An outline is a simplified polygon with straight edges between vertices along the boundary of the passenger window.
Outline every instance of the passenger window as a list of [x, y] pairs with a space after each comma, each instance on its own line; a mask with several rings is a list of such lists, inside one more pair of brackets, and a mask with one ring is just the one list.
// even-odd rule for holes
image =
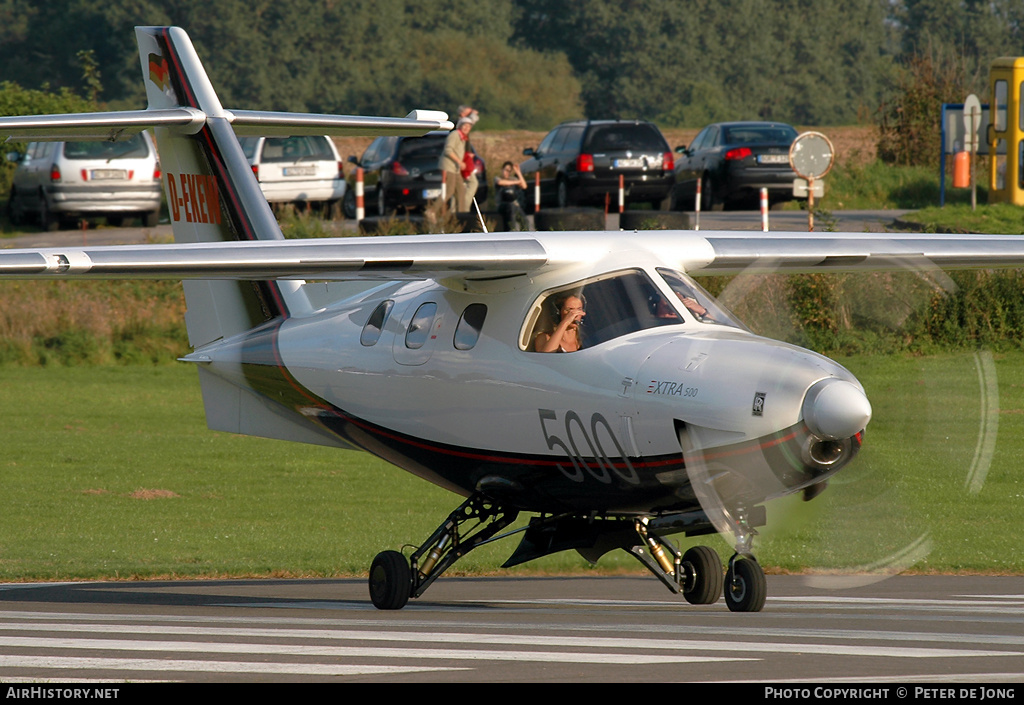
[[412, 349], [418, 349], [426, 343], [429, 337], [432, 327], [433, 322], [437, 309], [437, 303], [428, 302], [421, 305], [417, 310], [410, 323], [405, 342], [407, 348]]
[[360, 337], [360, 341], [363, 346], [373, 346], [378, 340], [383, 330], [384, 325], [392, 308], [394, 303], [391, 299], [383, 302], [376, 307], [372, 313], [364, 326]]
[[459, 350], [470, 350], [475, 346], [480, 336], [487, 310], [484, 304], [475, 303], [469, 305], [464, 311], [456, 328], [454, 339], [454, 347]]

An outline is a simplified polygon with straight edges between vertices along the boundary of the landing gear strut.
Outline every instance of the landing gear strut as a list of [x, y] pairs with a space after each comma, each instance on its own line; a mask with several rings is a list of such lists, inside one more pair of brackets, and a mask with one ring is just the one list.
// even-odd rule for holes
[[[372, 603], [380, 610], [397, 610], [405, 606], [410, 597], [419, 597], [446, 570], [457, 560], [473, 549], [488, 542], [496, 533], [515, 521], [519, 511], [505, 509], [478, 495], [473, 495], [448, 516], [445, 522], [406, 560], [404, 555], [396, 551], [385, 551], [377, 555], [371, 566], [369, 578], [369, 590]], [[467, 528], [468, 522], [475, 522]]]
[[767, 588], [764, 572], [751, 552], [752, 539], [758, 533], [749, 523], [746, 510], [741, 508], [736, 511], [736, 520], [733, 528], [736, 539], [736, 553], [730, 558], [725, 588], [725, 600], [730, 612], [760, 612], [766, 602]]
[[723, 592], [723, 567], [718, 554], [708, 546], [692, 547], [682, 554], [671, 544], [651, 529], [647, 518], [635, 520], [636, 533], [644, 540], [642, 544], [634, 546], [628, 550], [673, 592], [682, 595], [690, 604], [715, 604]]

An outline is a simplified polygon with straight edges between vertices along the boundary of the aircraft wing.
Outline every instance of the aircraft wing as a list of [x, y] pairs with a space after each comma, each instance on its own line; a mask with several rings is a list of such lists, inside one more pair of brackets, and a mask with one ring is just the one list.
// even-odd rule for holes
[[[747, 272], [885, 271], [916, 266], [950, 269], [1008, 267], [1024, 267], [1024, 237], [1009, 235], [963, 235], [848, 233], [774, 233], [753, 235], [742, 232], [651, 231], [642, 233], [588, 232], [465, 234], [133, 245], [0, 250], [0, 278], [144, 278], [155, 279], [318, 280], [449, 278], [487, 280], [536, 273], [542, 269], [623, 266], [644, 261], [681, 269], [695, 275], [725, 275]], [[634, 258], [644, 251], [648, 257]]]
[[880, 271], [906, 268], [915, 264], [948, 269], [1024, 267], [1024, 237], [1018, 235], [879, 233], [752, 233], [737, 231], [702, 233], [711, 249], [711, 257], [702, 261], [695, 259], [687, 268], [688, 273], [700, 275], [725, 275], [741, 273], [773, 272]]
[[277, 279], [319, 279], [323, 280], [469, 277], [496, 278], [519, 275], [535, 270], [548, 263], [548, 254], [538, 241], [530, 238], [490, 238], [482, 235], [474, 237], [459, 236], [348, 238], [272, 241], [79, 247], [0, 250], [0, 278], [124, 278], [268, 280]]

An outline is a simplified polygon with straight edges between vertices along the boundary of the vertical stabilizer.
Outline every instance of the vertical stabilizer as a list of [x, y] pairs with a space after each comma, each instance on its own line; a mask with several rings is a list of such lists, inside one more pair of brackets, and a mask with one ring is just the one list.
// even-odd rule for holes
[[[230, 123], [231, 116], [222, 106], [187, 34], [177, 27], [136, 27], [142, 71], [150, 110], [177, 108], [194, 109], [206, 119], [188, 127], [155, 127], [169, 213], [176, 243], [284, 239], [281, 230], [253, 174]], [[186, 322], [191, 346], [198, 347], [252, 328], [275, 317], [301, 314], [310, 308], [300, 282], [277, 282], [185, 281], [184, 285], [187, 305]]]

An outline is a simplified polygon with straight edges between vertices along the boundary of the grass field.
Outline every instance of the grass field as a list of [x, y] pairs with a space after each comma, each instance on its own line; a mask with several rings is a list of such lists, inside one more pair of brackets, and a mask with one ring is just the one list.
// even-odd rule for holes
[[[0, 483], [5, 500], [0, 520], [0, 580], [223, 576], [329, 576], [363, 574], [376, 552], [423, 540], [458, 503], [460, 499], [367, 455], [207, 431], [195, 371], [186, 365], [0, 368], [0, 416], [3, 420]], [[926, 357], [868, 357], [845, 361], [863, 380], [876, 410], [862, 455], [814, 502], [770, 506], [770, 519], [793, 509], [796, 516], [773, 524], [754, 545], [768, 571], [800, 571], [904, 565], [893, 557], [909, 551], [915, 571], [1024, 573], [1024, 560], [1018, 538], [1024, 518], [1024, 432], [1024, 353], [991, 356], [967, 354]], [[515, 547], [515, 537], [475, 551], [455, 566], [455, 573], [494, 572]], [[572, 551], [519, 567], [516, 571], [562, 573], [594, 570]], [[992, 464], [971, 467], [975, 456], [986, 456], [978, 432], [999, 423]], [[633, 558], [622, 554], [603, 557], [597, 571], [642, 571]], [[703, 539], [727, 558], [732, 550], [721, 538]], [[983, 413], [993, 394], [992, 377], [998, 378], [998, 401], [990, 414]]]

